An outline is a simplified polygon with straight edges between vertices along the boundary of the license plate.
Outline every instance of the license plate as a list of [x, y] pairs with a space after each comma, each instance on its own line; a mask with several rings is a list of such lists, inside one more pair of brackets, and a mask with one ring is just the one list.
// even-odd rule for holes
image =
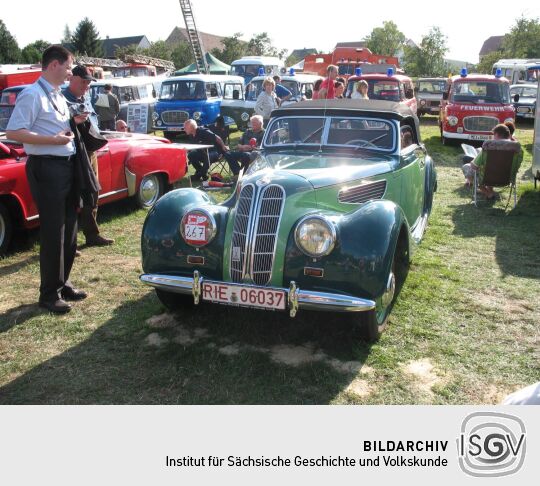
[[208, 282], [203, 282], [202, 287], [202, 299], [211, 302], [250, 307], [278, 310], [285, 310], [286, 306], [286, 295], [285, 291], [259, 287], [251, 287], [224, 283]]
[[517, 112], [522, 113], [527, 113], [529, 112], [529, 108], [525, 107], [518, 107]]
[[184, 131], [183, 127], [160, 127], [163, 129], [167, 131], [176, 131], [181, 132], [179, 131]]
[[491, 136], [489, 135], [469, 135], [469, 138], [472, 140], [490, 140], [491, 138]]

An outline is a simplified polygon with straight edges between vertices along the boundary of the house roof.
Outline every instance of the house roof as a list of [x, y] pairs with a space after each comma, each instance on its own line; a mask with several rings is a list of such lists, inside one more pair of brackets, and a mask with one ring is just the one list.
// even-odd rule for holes
[[140, 46], [141, 42], [145, 41], [145, 47], [151, 45], [145, 35], [140, 35], [138, 36], [125, 37], [117, 38], [110, 38], [102, 39], [103, 49], [104, 53], [104, 57], [115, 57], [115, 52], [117, 47], [126, 47], [132, 45]]
[[485, 40], [481, 49], [479, 53], [480, 56], [483, 56], [495, 51], [499, 50], [501, 48], [504, 35], [498, 36], [492, 36]]
[[336, 44], [335, 48], [342, 47], [360, 48], [364, 48], [368, 46], [367, 45], [365, 41], [353, 41], [349, 42], [340, 42]]
[[313, 48], [304, 48], [302, 49], [296, 49], [291, 52], [290, 56], [293, 56], [298, 59], [303, 59], [308, 55], [317, 53], [317, 49]]
[[[223, 48], [222, 40], [226, 37], [206, 33], [199, 31], [200, 38], [205, 50], [208, 52], [215, 48], [222, 50]], [[168, 37], [165, 42], [170, 45], [173, 45], [183, 41], [188, 42], [187, 29], [179, 27], [175, 27], [171, 33]]]

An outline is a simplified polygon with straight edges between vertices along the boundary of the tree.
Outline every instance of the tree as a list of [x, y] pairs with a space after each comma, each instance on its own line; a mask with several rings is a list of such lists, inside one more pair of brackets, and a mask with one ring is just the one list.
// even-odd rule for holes
[[172, 49], [166, 42], [162, 40], [155, 41], [157, 42], [152, 42], [149, 48], [145, 48], [140, 50], [140, 54], [160, 59], [167, 60], [171, 60]]
[[72, 42], [72, 33], [67, 23], [64, 28], [63, 35], [61, 42], [63, 44], [67, 44]]
[[247, 50], [247, 43], [239, 39], [244, 34], [240, 33], [236, 33], [230, 37], [225, 37], [222, 41], [223, 49], [214, 48], [210, 53], [226, 64], [231, 64], [234, 60], [239, 59], [245, 55]]
[[285, 49], [279, 50], [273, 46], [271, 39], [265, 31], [252, 37], [248, 43], [247, 48], [247, 54], [251, 55], [279, 57], [281, 60], [286, 56], [287, 50]]
[[12, 63], [16, 63], [19, 61], [21, 53], [18, 44], [16, 40], [7, 29], [3, 21], [0, 18], [0, 64], [4, 63], [7, 64]]
[[288, 67], [293, 66], [299, 62], [302, 61], [302, 58], [299, 58], [292, 54], [288, 56], [285, 61], [285, 65]]
[[171, 54], [171, 59], [175, 65], [176, 69], [180, 69], [187, 66], [191, 64], [195, 61], [192, 51], [191, 47], [188, 42], [182, 41], [173, 47]]
[[506, 56], [513, 58], [536, 58], [540, 56], [540, 24], [538, 18], [528, 19], [522, 16], [516, 20], [515, 24], [512, 28], [509, 33], [504, 36], [503, 43], [503, 51]]
[[483, 74], [491, 74], [492, 72], [493, 64], [500, 60], [500, 59], [504, 58], [504, 54], [502, 50], [498, 50], [489, 53], [483, 56], [478, 64], [474, 70], [476, 72]]
[[86, 16], [77, 26], [72, 36], [72, 41], [74, 50], [76, 54], [98, 57], [102, 57], [103, 53], [103, 48], [101, 40], [99, 38], [99, 34], [93, 22]]
[[405, 68], [409, 76], [447, 76], [448, 67], [444, 60], [444, 56], [448, 50], [446, 43], [446, 37], [442, 32], [439, 27], [432, 27], [427, 35], [423, 36], [419, 47], [405, 46], [404, 53], [405, 53], [404, 60]]
[[405, 35], [401, 32], [393, 21], [383, 21], [383, 27], [377, 27], [372, 30], [371, 34], [364, 39], [367, 47], [369, 49], [375, 54], [386, 56], [395, 56], [403, 46], [406, 39]]
[[44, 51], [46, 49], [51, 45], [49, 42], [42, 40], [38, 40], [29, 44], [22, 49], [21, 54], [21, 62], [31, 64], [40, 62]]

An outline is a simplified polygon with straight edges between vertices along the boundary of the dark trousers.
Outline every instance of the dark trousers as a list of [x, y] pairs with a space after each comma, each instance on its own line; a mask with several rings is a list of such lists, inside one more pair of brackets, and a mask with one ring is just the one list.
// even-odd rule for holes
[[249, 152], [233, 151], [225, 153], [224, 155], [229, 165], [231, 171], [234, 175], [238, 175], [241, 169], [245, 169], [249, 166], [251, 159]]
[[116, 129], [116, 121], [114, 120], [109, 120], [105, 121], [101, 120], [99, 122], [99, 126], [100, 130], [106, 130], [115, 131]]
[[74, 163], [72, 159], [68, 160], [30, 156], [26, 164], [26, 172], [31, 192], [38, 209], [40, 218], [40, 274], [41, 278], [40, 297], [40, 302], [53, 302], [60, 298], [62, 289], [66, 286], [71, 287], [69, 276], [75, 256], [77, 233], [77, 203], [74, 188]]
[[[94, 239], [99, 235], [99, 227], [96, 220], [98, 208], [97, 207], [88, 206], [86, 203], [81, 209], [79, 216], [79, 225], [87, 241]], [[87, 154], [89, 155], [93, 170], [97, 178], [99, 177], [98, 168], [98, 159], [97, 154], [95, 152]]]
[[190, 164], [192, 164], [195, 169], [196, 173], [195, 175], [199, 177], [206, 177], [211, 163], [216, 162], [219, 158], [219, 153], [215, 150], [209, 149], [208, 151], [204, 149], [194, 150], [188, 153], [188, 159]]

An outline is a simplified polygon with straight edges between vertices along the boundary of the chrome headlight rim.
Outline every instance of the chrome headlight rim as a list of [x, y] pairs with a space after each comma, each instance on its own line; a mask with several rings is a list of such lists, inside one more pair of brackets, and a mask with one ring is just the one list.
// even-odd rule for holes
[[449, 117], [448, 115], [447, 121], [450, 126], [455, 126], [459, 123], [459, 119], [455, 116], [454, 115], [450, 115]]
[[[313, 214], [305, 216], [298, 222], [296, 226], [294, 235], [296, 246], [306, 255], [312, 258], [321, 258], [330, 254], [334, 249], [336, 244], [337, 238], [337, 232], [335, 226], [326, 216]], [[331, 238], [331, 242], [328, 247], [324, 252], [320, 253], [315, 253], [311, 252], [303, 247], [300, 242], [300, 237], [299, 233], [303, 225], [310, 220], [316, 220], [323, 223], [329, 231]]]
[[422, 100], [424, 99], [420, 100], [420, 105], [422, 106], [426, 105], [426, 100]]
[[152, 118], [155, 122], [156, 121], [160, 118], [160, 116], [155, 110], [152, 114]]
[[[188, 210], [184, 214], [180, 222], [180, 226], [179, 230], [182, 237], [185, 243], [195, 248], [200, 248], [204, 247], [208, 245], [212, 242], [215, 237], [217, 233], [217, 224], [215, 219], [213, 215], [206, 209], [201, 207], [197, 207]], [[195, 213], [200, 213], [206, 217], [209, 223], [206, 235], [206, 241], [198, 243], [193, 240], [186, 239], [185, 227], [188, 216]]]
[[193, 114], [193, 119], [197, 121], [200, 120], [201, 116], [202, 116], [202, 112], [196, 111]]
[[247, 112], [243, 112], [241, 115], [241, 120], [245, 122], [247, 122], [248, 121], [250, 117], [248, 113]]

